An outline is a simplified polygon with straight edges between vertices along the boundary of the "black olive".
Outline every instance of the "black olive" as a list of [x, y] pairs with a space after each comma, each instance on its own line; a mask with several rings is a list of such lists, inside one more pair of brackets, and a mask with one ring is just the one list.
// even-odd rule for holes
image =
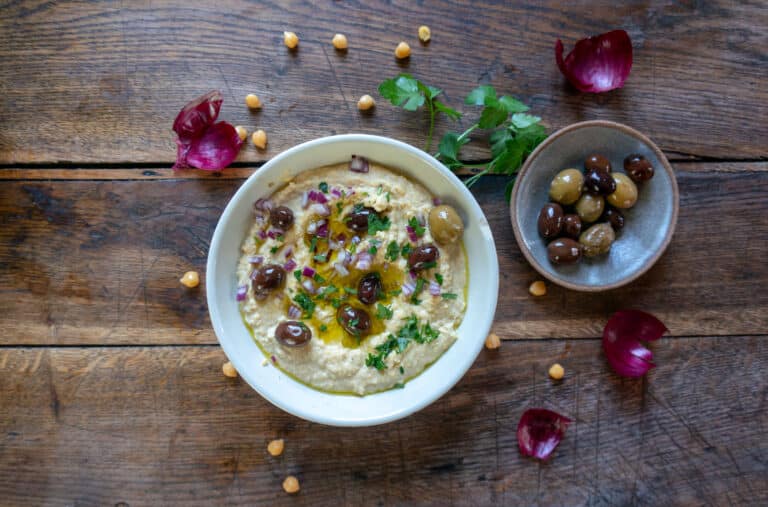
[[587, 192], [604, 196], [613, 193], [616, 189], [616, 184], [611, 174], [603, 171], [595, 170], [590, 170], [585, 174], [584, 185]]
[[257, 269], [252, 275], [254, 295], [257, 299], [265, 299], [270, 292], [283, 286], [286, 275], [283, 267], [276, 264], [266, 264]]
[[602, 155], [598, 154], [592, 154], [585, 159], [584, 165], [585, 171], [589, 172], [594, 170], [606, 173], [611, 173], [611, 166], [610, 162], [607, 158]]
[[273, 208], [270, 212], [270, 223], [276, 228], [286, 230], [292, 226], [294, 222], [294, 215], [291, 209], [285, 206], [280, 206]]
[[284, 321], [277, 325], [275, 333], [275, 337], [281, 345], [289, 347], [301, 347], [306, 345], [311, 340], [312, 336], [310, 329], [303, 323], [299, 321]]
[[358, 284], [357, 297], [363, 304], [370, 305], [374, 304], [379, 299], [379, 295], [381, 294], [383, 289], [380, 275], [376, 272], [371, 272], [361, 278]]
[[371, 328], [371, 318], [365, 310], [355, 308], [348, 304], [342, 304], [337, 311], [337, 319], [341, 326], [350, 334], [357, 337], [368, 334]]
[[409, 267], [414, 270], [428, 269], [434, 267], [439, 257], [439, 249], [433, 244], [425, 244], [414, 248], [410, 254], [408, 260]]
[[652, 165], [644, 156], [637, 154], [631, 154], [624, 159], [624, 168], [628, 176], [636, 183], [640, 183], [651, 179], [654, 174], [654, 169]]
[[539, 234], [544, 238], [553, 238], [559, 235], [563, 226], [563, 216], [564, 214], [562, 206], [556, 203], [548, 203], [540, 211], [537, 221], [537, 226]]
[[378, 217], [378, 213], [371, 207], [356, 207], [345, 217], [344, 221], [346, 224], [347, 228], [357, 232], [368, 232], [369, 216]]
[[560, 238], [551, 242], [547, 247], [548, 259], [554, 264], [570, 264], [580, 261], [582, 254], [582, 247], [578, 242], [568, 238]]
[[582, 226], [582, 222], [579, 216], [575, 214], [566, 214], [563, 219], [563, 233], [567, 236], [574, 239], [578, 239], [581, 232]]
[[604, 212], [602, 220], [608, 222], [615, 231], [619, 231], [623, 228], [625, 223], [625, 219], [622, 213], [618, 210], [614, 208], [609, 207]]

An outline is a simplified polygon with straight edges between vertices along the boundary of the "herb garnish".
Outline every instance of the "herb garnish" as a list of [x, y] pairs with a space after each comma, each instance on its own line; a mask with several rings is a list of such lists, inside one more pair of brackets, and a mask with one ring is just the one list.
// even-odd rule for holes
[[412, 250], [410, 243], [405, 243], [402, 247], [400, 252], [402, 257], [407, 258], [408, 258]]
[[400, 248], [396, 241], [393, 240], [388, 244], [385, 256], [385, 259], [389, 261], [396, 261], [400, 253]]
[[444, 299], [454, 300], [458, 298], [457, 294], [453, 293], [442, 293], [441, 296]]
[[368, 235], [375, 235], [377, 232], [389, 230], [391, 224], [389, 218], [386, 216], [381, 216], [381, 218], [378, 214], [372, 213], [368, 215]]
[[418, 318], [413, 314], [406, 320], [406, 324], [397, 331], [396, 335], [389, 334], [385, 342], [375, 347], [376, 354], [369, 353], [366, 359], [366, 366], [373, 367], [379, 370], [387, 369], [384, 361], [390, 353], [395, 352], [402, 353], [407, 347], [411, 341], [421, 344], [429, 343], [435, 340], [439, 335], [439, 331], [432, 328], [429, 321], [420, 327]]
[[326, 332], [327, 330], [327, 326], [325, 324], [321, 324], [319, 327], [319, 330], [322, 332]]
[[294, 271], [293, 274], [297, 281], [301, 282], [302, 270], [298, 269]]
[[321, 182], [320, 182], [318, 186], [319, 190], [324, 193], [328, 193], [328, 186], [327, 182], [323, 182], [325, 181]]
[[380, 303], [377, 303], [377, 308], [376, 317], [380, 320], [389, 320], [393, 315], [393, 311], [391, 307], [385, 306]]
[[411, 295], [410, 302], [415, 305], [419, 305], [422, 301], [416, 297], [423, 291], [426, 280], [420, 276], [416, 281], [416, 285], [413, 294]]
[[315, 307], [315, 304], [307, 294], [303, 292], [299, 292], [293, 299], [300, 307], [303, 311], [302, 318], [308, 319], [312, 317]]
[[444, 280], [442, 275], [440, 273], [436, 273], [434, 274], [436, 282], [440, 285], [442, 285]]
[[408, 222], [408, 225], [412, 228], [414, 232], [417, 237], [422, 237], [425, 231], [425, 229], [419, 222], [416, 217], [411, 217]]
[[426, 104], [429, 115], [429, 127], [426, 144], [425, 151], [430, 150], [434, 129], [434, 124], [437, 113], [442, 113], [454, 120], [461, 118], [461, 113], [449, 107], [435, 98], [442, 93], [440, 89], [426, 85], [408, 73], [402, 73], [395, 78], [385, 80], [379, 86], [379, 93], [394, 105], [409, 111], [415, 111]]
[[274, 247], [270, 248], [270, 253], [274, 254], [278, 251], [279, 247], [277, 246], [272, 246]]
[[324, 277], [322, 277], [319, 273], [315, 273], [313, 277], [314, 281], [318, 283], [323, 283], [326, 281]]

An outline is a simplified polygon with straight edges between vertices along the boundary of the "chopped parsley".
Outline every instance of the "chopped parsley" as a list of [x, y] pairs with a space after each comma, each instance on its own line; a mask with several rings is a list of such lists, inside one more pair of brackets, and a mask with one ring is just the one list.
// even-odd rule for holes
[[329, 285], [329, 286], [324, 287], [321, 289], [316, 297], [316, 299], [324, 299], [331, 294], [332, 294], [338, 291], [337, 287], [333, 285]]
[[393, 384], [393, 388], [402, 389], [405, 387], [405, 383], [401, 382], [400, 382]]
[[373, 245], [368, 249], [368, 253], [369, 253], [372, 255], [376, 255], [376, 254], [378, 250], [376, 246], [374, 245]]
[[454, 293], [442, 293], [441, 296], [444, 299], [453, 300], [457, 299], [458, 295]]
[[399, 289], [395, 289], [390, 291], [387, 293], [391, 296], [397, 296], [401, 294], [403, 290]]
[[385, 216], [380, 216], [374, 213], [368, 214], [368, 235], [375, 235], [377, 232], [389, 230], [391, 224], [389, 218]]
[[389, 204], [390, 200], [390, 192], [387, 192], [385, 196], [386, 198], [386, 200]]
[[279, 242], [284, 242], [284, 235], [282, 234], [278, 234], [275, 239]]
[[421, 237], [424, 235], [425, 229], [419, 222], [416, 218], [417, 217], [411, 217], [408, 222], [408, 225], [412, 228], [414, 232], [417, 237]]
[[393, 312], [391, 307], [385, 306], [380, 303], [377, 303], [377, 308], [376, 317], [380, 320], [389, 320], [393, 316]]
[[326, 332], [327, 330], [327, 326], [325, 324], [321, 324], [319, 327], [319, 330], [322, 332]]
[[402, 257], [407, 258], [408, 258], [412, 250], [410, 243], [405, 243], [402, 247], [400, 252]]
[[381, 195], [383, 188], [381, 184], [377, 186], [377, 195]]
[[[435, 340], [439, 335], [439, 331], [432, 328], [429, 322], [421, 326], [418, 319], [415, 315], [411, 315], [406, 321], [405, 325], [399, 329], [395, 335], [389, 334], [385, 342], [375, 347], [376, 353], [369, 353], [365, 361], [366, 366], [373, 367], [380, 371], [386, 368], [385, 360], [387, 356], [393, 352], [402, 353], [412, 341], [421, 344], [429, 343]], [[400, 372], [403, 373], [402, 366]]]
[[293, 274], [297, 281], [301, 282], [302, 270], [298, 269], [294, 271]]
[[435, 261], [429, 261], [421, 264], [421, 269], [431, 269], [436, 267], [437, 266], [437, 262]]
[[331, 304], [334, 308], [338, 309], [340, 306], [343, 300], [342, 298], [335, 298], [331, 299]]
[[315, 252], [317, 248], [318, 237], [312, 237], [310, 241], [310, 252]]
[[344, 204], [342, 201], [338, 201], [336, 204], [337, 211], [337, 215], [341, 215], [341, 214], [343, 210]]
[[293, 301], [296, 302], [303, 311], [302, 318], [308, 319], [312, 317], [315, 307], [315, 304], [312, 300], [307, 294], [303, 292], [299, 292], [295, 297], [294, 295]]
[[327, 256], [324, 254], [320, 254], [313, 256], [313, 258], [316, 262], [323, 263], [327, 261]]
[[412, 295], [411, 294], [410, 302], [415, 305], [418, 305], [422, 302], [416, 297], [423, 291], [426, 281], [423, 277], [419, 277], [416, 281], [415, 289]]
[[357, 248], [357, 243], [352, 242], [348, 251], [349, 251], [350, 254], [354, 254], [356, 252]]
[[403, 366], [400, 366], [399, 369], [400, 373], [403, 374], [404, 374], [404, 370]]
[[355, 295], [357, 294], [357, 290], [353, 288], [349, 287], [344, 287], [343, 290], [348, 294]]
[[318, 187], [322, 193], [328, 193], [328, 186], [327, 182], [323, 182], [325, 181], [319, 183]]
[[278, 251], [279, 247], [277, 246], [272, 246], [274, 247], [270, 248], [270, 253], [274, 254]]
[[326, 281], [324, 277], [322, 277], [319, 273], [315, 273], [313, 277], [314, 281], [318, 283], [323, 283]]
[[442, 285], [444, 280], [442, 275], [439, 273], [435, 273], [435, 278], [436, 282], [440, 285]]
[[388, 245], [386, 250], [385, 259], [389, 261], [396, 261], [400, 253], [400, 249], [396, 241], [391, 241]]

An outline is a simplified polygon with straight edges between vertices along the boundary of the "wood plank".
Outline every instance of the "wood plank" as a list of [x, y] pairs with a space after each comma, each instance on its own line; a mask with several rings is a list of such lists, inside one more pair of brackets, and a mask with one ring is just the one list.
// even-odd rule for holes
[[[764, 2], [730, 2], [725, 0], [685, 3], [632, 1], [601, 10], [580, 2], [545, 1], [526, 6], [491, 2], [405, 2], [358, 4], [286, 2], [254, 3], [230, 0], [201, 5], [173, 0], [154, 2], [85, 2], [62, 4], [39, 1], [5, 3], [0, 22], [0, 163], [53, 162], [171, 162], [176, 155], [170, 125], [183, 103], [210, 89], [221, 89], [225, 97], [222, 120], [268, 130], [270, 148], [260, 153], [250, 146], [241, 153], [240, 161], [263, 161], [299, 142], [335, 133], [362, 132], [393, 136], [419, 146], [424, 142], [424, 118], [396, 110], [379, 98], [375, 115], [360, 115], [354, 106], [359, 95], [375, 92], [378, 83], [404, 69], [445, 90], [446, 101], [457, 106], [477, 83], [489, 83], [528, 102], [554, 129], [579, 120], [600, 118], [625, 122], [645, 132], [670, 153], [685, 157], [766, 158], [768, 88], [767, 83], [768, 8]], [[553, 46], [559, 36], [569, 49], [578, 38], [621, 27], [628, 30], [634, 42], [634, 65], [625, 89], [601, 95], [580, 94], [566, 84], [555, 64]], [[410, 42], [414, 52], [408, 63], [397, 65], [392, 50], [401, 39]], [[298, 52], [290, 54], [281, 43], [281, 32], [286, 29], [298, 32], [302, 40]], [[351, 50], [338, 55], [328, 43], [335, 32], [347, 33]], [[266, 107], [253, 115], [242, 105], [245, 94], [259, 93]], [[421, 23], [432, 25], [433, 41], [425, 47], [416, 42], [416, 27]], [[485, 154], [469, 148], [465, 155], [472, 160]], [[464, 128], [475, 119], [470, 113], [463, 124]], [[440, 121], [438, 134], [449, 126]]]
[[[0, 181], [7, 180], [42, 181], [69, 180], [132, 180], [227, 179], [243, 180], [259, 169], [257, 167], [234, 167], [218, 172], [191, 170], [178, 171], [168, 168], [80, 168], [59, 168], [53, 167], [43, 168], [12, 167], [8, 168], [0, 168]], [[768, 171], [768, 162], [688, 162], [678, 161], [672, 164], [678, 169], [687, 172], [713, 172], [736, 173], [763, 172]], [[456, 173], [463, 176], [473, 174], [477, 169], [463, 168]]]
[[[768, 381], [763, 373], [768, 367], [768, 339], [752, 337], [662, 340], [653, 346], [658, 366], [643, 380], [620, 379], [608, 371], [598, 340], [507, 342], [497, 351], [483, 351], [471, 370], [456, 387], [432, 406], [400, 422], [367, 429], [338, 429], [305, 422], [271, 407], [242, 381], [224, 378], [220, 369], [225, 355], [217, 348], [184, 347], [122, 348], [3, 348], [0, 355], [0, 427], [0, 503], [7, 505], [224, 505], [538, 505], [765, 505], [768, 501]], [[514, 431], [522, 411], [535, 406], [547, 406], [575, 420], [551, 460], [543, 465], [519, 455]], [[288, 473], [300, 478], [302, 491], [293, 499], [281, 491], [281, 482]], [[566, 366], [566, 380], [552, 384], [545, 371], [553, 360]], [[266, 455], [266, 442], [278, 436], [286, 441], [285, 453], [277, 459]]]
[[[219, 215], [241, 180], [204, 179], [172, 181], [8, 181], [0, 185], [0, 309], [1, 344], [172, 344], [215, 343], [207, 313], [204, 293], [205, 279], [197, 290], [186, 290], [177, 282], [182, 273], [193, 268], [203, 274], [209, 242]], [[527, 286], [538, 277], [526, 262], [514, 241], [500, 184], [491, 177], [472, 189], [490, 221], [500, 258], [501, 284], [495, 329], [504, 338], [572, 337], [579, 338], [600, 336], [604, 322], [613, 311], [631, 306], [658, 314], [676, 336], [764, 334], [768, 328], [768, 268], [762, 260], [768, 239], [768, 223], [764, 219], [764, 197], [768, 191], [768, 173], [700, 173], [677, 171], [682, 201], [677, 232], [667, 253], [650, 272], [628, 287], [602, 294], [582, 294], [550, 286], [548, 296], [536, 299], [528, 295]]]

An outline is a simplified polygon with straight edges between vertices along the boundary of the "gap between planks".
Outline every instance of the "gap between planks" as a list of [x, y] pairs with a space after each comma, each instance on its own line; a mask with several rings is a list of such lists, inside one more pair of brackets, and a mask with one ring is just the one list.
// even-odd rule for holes
[[[220, 172], [214, 172], [197, 170], [175, 171], [170, 168], [155, 168], [139, 167], [123, 168], [117, 167], [95, 168], [45, 168], [37, 166], [33, 168], [16, 167], [10, 168], [0, 168], [0, 180], [25, 180], [32, 181], [39, 180], [52, 181], [103, 180], [107, 181], [118, 180], [204, 180], [208, 179], [219, 180], [244, 180], [260, 167], [232, 167]], [[672, 161], [678, 171], [697, 172], [742, 173], [754, 172], [768, 172], [768, 161], [731, 162], [709, 161]], [[459, 176], [474, 174], [471, 170], [465, 168], [457, 172]]]

